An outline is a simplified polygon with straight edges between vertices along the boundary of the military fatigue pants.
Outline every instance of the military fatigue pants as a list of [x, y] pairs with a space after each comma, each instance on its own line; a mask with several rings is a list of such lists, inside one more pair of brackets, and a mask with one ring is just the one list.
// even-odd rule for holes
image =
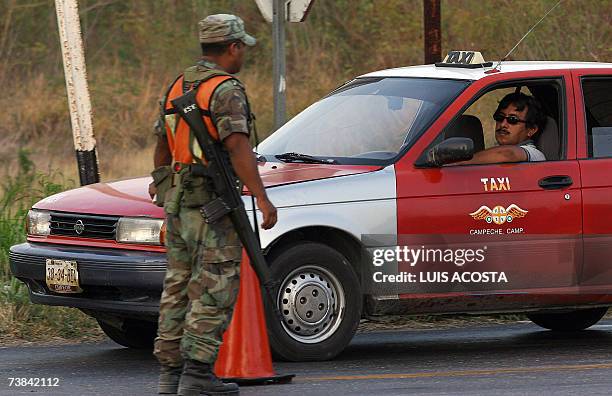
[[158, 336], [155, 341], [154, 354], [162, 365], [179, 366], [187, 359], [214, 364], [222, 340], [222, 336], [230, 321], [239, 288], [239, 276], [241, 253], [240, 241], [228, 216], [213, 225], [205, 223], [198, 209], [181, 207], [179, 213], [174, 215], [167, 214], [167, 233], [166, 240], [168, 263], [160, 305]]

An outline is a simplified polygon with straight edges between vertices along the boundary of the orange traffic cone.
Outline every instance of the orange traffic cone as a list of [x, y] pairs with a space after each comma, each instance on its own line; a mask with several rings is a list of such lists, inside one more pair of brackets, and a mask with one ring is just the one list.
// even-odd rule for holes
[[265, 317], [258, 278], [251, 266], [248, 256], [243, 249], [241, 268], [239, 293], [230, 326], [224, 334], [223, 340], [214, 369], [216, 375], [226, 381], [236, 382], [240, 384], [261, 384], [284, 383], [290, 382], [294, 375], [276, 375], [273, 368], [265, 321]]

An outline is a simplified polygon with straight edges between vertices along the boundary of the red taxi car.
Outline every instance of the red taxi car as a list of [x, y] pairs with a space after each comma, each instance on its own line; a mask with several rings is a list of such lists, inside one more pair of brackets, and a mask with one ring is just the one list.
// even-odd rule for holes
[[[278, 207], [278, 224], [271, 230], [261, 231], [261, 244], [274, 275], [281, 282], [275, 302], [283, 313], [283, 322], [268, 320], [270, 342], [276, 356], [290, 360], [324, 360], [339, 354], [352, 338], [361, 316], [391, 314], [526, 312], [529, 318], [542, 327], [554, 330], [581, 330], [595, 324], [612, 304], [612, 64], [545, 61], [462, 64], [456, 59], [477, 58], [471, 55], [455, 57], [455, 62], [384, 70], [354, 78], [302, 112], [258, 146], [259, 168], [272, 202]], [[165, 265], [162, 210], [151, 203], [147, 194], [148, 177], [86, 186], [45, 198], [33, 206], [28, 216], [28, 241], [11, 248], [10, 263], [13, 274], [28, 285], [32, 302], [77, 307], [98, 320], [102, 328], [114, 341], [130, 347], [150, 346], [154, 335]], [[441, 166], [443, 162], [431, 161], [432, 150], [446, 153], [448, 161], [468, 158], [476, 152], [496, 145], [492, 115], [499, 101], [507, 92], [527, 92], [541, 102], [547, 117], [546, 127], [536, 135], [535, 146], [545, 154], [547, 161]], [[243, 197], [250, 211], [251, 199]]]

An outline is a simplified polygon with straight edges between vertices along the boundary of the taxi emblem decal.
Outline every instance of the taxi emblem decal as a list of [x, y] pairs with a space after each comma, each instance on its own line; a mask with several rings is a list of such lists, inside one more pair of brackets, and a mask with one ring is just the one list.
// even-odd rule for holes
[[84, 232], [85, 228], [83, 221], [79, 219], [80, 220], [77, 220], [74, 226], [74, 231], [75, 231], [77, 235], [81, 235]]
[[525, 217], [528, 212], [527, 210], [522, 209], [515, 204], [512, 204], [506, 208], [502, 206], [496, 206], [492, 209], [484, 205], [474, 212], [469, 214], [471, 216], [476, 220], [484, 220], [488, 223], [493, 223], [499, 225], [503, 224], [507, 222], [512, 222], [516, 218], [520, 218]]

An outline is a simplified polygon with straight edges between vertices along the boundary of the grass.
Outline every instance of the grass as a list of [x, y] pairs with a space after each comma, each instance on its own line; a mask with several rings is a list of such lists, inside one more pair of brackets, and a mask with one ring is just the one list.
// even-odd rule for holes
[[54, 342], [77, 339], [98, 339], [102, 334], [95, 321], [76, 309], [32, 304], [29, 299], [27, 287], [11, 275], [8, 263], [8, 253], [10, 246], [22, 242], [25, 238], [25, 217], [32, 204], [44, 197], [54, 194], [74, 186], [74, 181], [65, 179], [59, 172], [43, 173], [36, 170], [26, 151], [21, 150], [18, 154], [19, 166], [16, 175], [5, 177], [0, 189], [0, 344], [29, 341], [39, 341]]
[[82, 341], [87, 340], [97, 340], [102, 338], [103, 334], [94, 320], [75, 308], [57, 307], [33, 304], [30, 302], [27, 287], [15, 278], [0, 283], [0, 345], [7, 344], [22, 344], [26, 342], [34, 342], [57, 343], [76, 340]]

